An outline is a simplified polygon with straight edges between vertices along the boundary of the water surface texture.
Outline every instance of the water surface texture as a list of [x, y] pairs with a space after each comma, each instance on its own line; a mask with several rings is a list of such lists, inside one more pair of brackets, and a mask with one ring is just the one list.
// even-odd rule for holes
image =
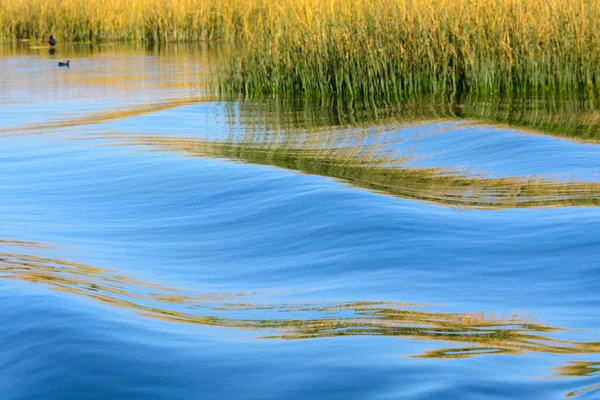
[[[600, 117], [594, 98], [475, 98], [468, 96], [436, 96], [379, 106], [299, 99], [227, 100], [211, 91], [222, 50], [187, 46], [155, 47], [70, 45], [49, 54], [48, 50], [17, 45], [0, 47], [0, 349], [0, 391], [3, 399], [398, 399], [597, 398], [600, 394], [600, 146]], [[71, 60], [71, 68], [57, 68], [57, 60]]]

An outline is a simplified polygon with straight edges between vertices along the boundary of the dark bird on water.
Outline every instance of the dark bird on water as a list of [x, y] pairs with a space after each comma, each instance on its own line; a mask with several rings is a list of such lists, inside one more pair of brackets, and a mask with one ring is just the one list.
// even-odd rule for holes
[[65, 61], [67, 62], [60, 62], [59, 60], [58, 65], [60, 67], [66, 67], [70, 68], [70, 60]]
[[49, 38], [48, 42], [50, 46], [52, 46], [56, 45], [56, 39], [51, 35]]

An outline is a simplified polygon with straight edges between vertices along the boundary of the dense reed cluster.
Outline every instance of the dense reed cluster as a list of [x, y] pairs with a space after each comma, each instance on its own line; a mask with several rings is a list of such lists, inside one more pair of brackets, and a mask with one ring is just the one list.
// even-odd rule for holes
[[507, 92], [573, 91], [597, 89], [600, 79], [600, 2], [591, 0], [204, 0], [0, 0], [0, 35], [6, 38], [37, 38], [54, 33], [65, 40], [145, 40], [156, 41], [229, 40], [233, 45], [221, 84], [223, 90], [248, 94], [267, 93], [303, 93], [322, 96], [330, 95], [361, 98], [401, 98], [425, 92], [467, 91], [480, 93]]
[[245, 33], [230, 64], [229, 79], [225, 81], [225, 87], [250, 94], [298, 92], [363, 98], [380, 97], [404, 97], [425, 92], [465, 91], [481, 93], [504, 92], [574, 91], [597, 88], [600, 78], [600, 2], [583, 0], [359, 0], [303, 1], [279, 0], [276, 6], [265, 9], [264, 23], [257, 24], [253, 30]]
[[64, 41], [97, 41], [122, 40], [179, 41], [218, 40], [229, 37], [231, 30], [242, 25], [243, 2], [239, 0], [0, 0], [0, 35], [6, 39], [38, 39], [53, 35]]

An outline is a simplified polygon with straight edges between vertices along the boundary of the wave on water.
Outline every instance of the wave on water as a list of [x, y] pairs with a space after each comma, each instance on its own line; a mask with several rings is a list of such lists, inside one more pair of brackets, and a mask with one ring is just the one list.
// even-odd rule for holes
[[[192, 398], [200, 392], [216, 398], [238, 398], [243, 389], [251, 398], [312, 398], [320, 390], [329, 400], [339, 387], [338, 398], [397, 398], [399, 392], [439, 398], [449, 393], [460, 399], [546, 393], [581, 397], [597, 395], [600, 352], [597, 325], [597, 209], [600, 204], [600, 115], [595, 99], [482, 97], [459, 94], [408, 99], [396, 104], [361, 104], [331, 99], [282, 98], [234, 99], [211, 95], [204, 78], [211, 74], [199, 53], [187, 52], [184, 46], [161, 50], [72, 52], [73, 69], [58, 69], [53, 58], [10, 53], [5, 59], [0, 135], [5, 151], [0, 157], [0, 212], [3, 221], [0, 244], [0, 281], [7, 290], [1, 307], [7, 320], [4, 341], [15, 343], [0, 360], [9, 374], [8, 385], [35, 376], [30, 388], [11, 387], [13, 398], [63, 398], [74, 382], [97, 391], [95, 398], [117, 398], [107, 392], [139, 394], [120, 398]], [[270, 397], [263, 387], [273, 376], [278, 378]]]
[[[568, 336], [569, 330], [546, 325], [518, 314], [500, 316], [481, 313], [448, 313], [426, 310], [429, 306], [421, 304], [378, 302], [374, 301], [327, 304], [299, 304], [257, 303], [252, 300], [259, 293], [200, 293], [166, 287], [159, 284], [141, 281], [109, 270], [35, 255], [1, 252], [0, 257], [0, 278], [13, 279], [46, 286], [50, 289], [92, 299], [107, 306], [128, 309], [144, 317], [179, 323], [217, 326], [225, 328], [252, 329], [263, 339], [312, 339], [348, 336], [385, 336], [416, 340], [427, 340], [452, 345], [427, 351], [413, 357], [436, 358], [462, 358], [494, 353], [525, 355], [530, 352], [554, 354], [600, 354], [600, 343], [560, 339], [552, 336], [559, 331], [562, 337]], [[597, 363], [575, 362], [556, 369], [556, 376], [586, 376], [598, 373]], [[232, 318], [227, 313], [251, 313], [253, 318]], [[2, 246], [23, 247], [23, 242], [3, 241]], [[260, 311], [267, 313], [270, 318], [260, 318]], [[27, 242], [26, 246], [39, 246]]]

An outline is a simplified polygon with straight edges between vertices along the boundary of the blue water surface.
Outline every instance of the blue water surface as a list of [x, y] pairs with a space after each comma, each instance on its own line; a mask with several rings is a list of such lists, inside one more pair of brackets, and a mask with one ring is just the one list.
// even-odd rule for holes
[[[70, 46], [53, 55], [20, 48], [5, 51], [0, 59], [0, 276], [0, 391], [2, 399], [400, 399], [594, 398], [600, 394], [600, 237], [600, 209], [594, 206], [512, 207], [478, 207], [395, 196], [331, 177], [215, 153], [199, 156], [192, 150], [156, 145], [181, 139], [221, 142], [257, 133], [257, 142], [324, 135], [336, 141], [303, 141], [305, 147], [331, 147], [333, 143], [383, 144], [385, 149], [410, 158], [410, 167], [441, 167], [507, 177], [540, 176], [597, 182], [600, 162], [597, 144], [455, 118], [368, 120], [358, 125], [309, 121], [292, 108], [265, 113], [234, 100], [216, 99], [205, 88], [212, 52], [195, 48], [139, 49], [115, 46], [96, 51]], [[56, 68], [58, 58], [70, 58], [70, 70]]]

